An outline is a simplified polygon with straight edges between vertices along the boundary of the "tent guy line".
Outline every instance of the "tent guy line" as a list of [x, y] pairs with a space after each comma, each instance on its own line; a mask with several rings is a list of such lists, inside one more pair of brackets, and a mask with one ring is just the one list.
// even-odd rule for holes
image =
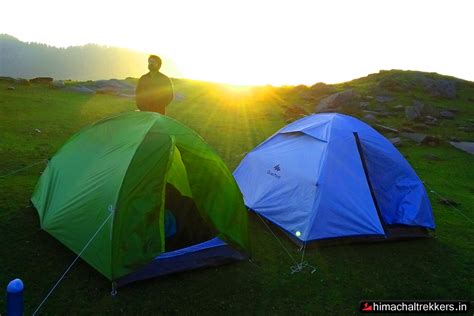
[[114, 211], [112, 211], [89, 240], [80, 252], [69, 266], [54, 285], [50, 290], [46, 296], [33, 313], [32, 315], [34, 316], [39, 310], [47, 300], [50, 296], [74, 265], [83, 253], [91, 243], [106, 223], [112, 216], [114, 213]]

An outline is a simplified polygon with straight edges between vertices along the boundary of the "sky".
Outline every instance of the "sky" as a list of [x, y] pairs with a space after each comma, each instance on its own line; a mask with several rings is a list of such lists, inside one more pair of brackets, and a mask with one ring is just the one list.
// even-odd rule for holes
[[280, 85], [313, 84], [317, 82], [335, 83], [351, 80], [380, 70], [399, 69], [435, 72], [474, 81], [474, 17], [474, 0], [451, 0], [359, 0], [302, 1], [230, 0], [177, 0], [163, 1], [83, 0], [79, 1], [25, 0], [3, 2], [0, 14], [0, 32], [12, 35], [23, 41], [44, 43], [54, 46], [63, 47], [93, 43], [127, 48], [157, 54], [172, 62], [174, 71], [170, 76], [245, 85], [265, 84]]

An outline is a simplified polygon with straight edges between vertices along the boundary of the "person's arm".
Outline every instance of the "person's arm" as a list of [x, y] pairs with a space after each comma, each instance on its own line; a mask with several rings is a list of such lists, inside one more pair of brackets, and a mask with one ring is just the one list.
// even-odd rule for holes
[[169, 105], [172, 101], [174, 98], [174, 92], [173, 85], [171, 79], [168, 78], [169, 83], [166, 89], [166, 94], [165, 92], [166, 100], [166, 104]]
[[141, 77], [138, 81], [135, 92], [136, 98], [136, 105], [140, 110], [140, 106], [143, 105], [143, 84], [142, 79]]

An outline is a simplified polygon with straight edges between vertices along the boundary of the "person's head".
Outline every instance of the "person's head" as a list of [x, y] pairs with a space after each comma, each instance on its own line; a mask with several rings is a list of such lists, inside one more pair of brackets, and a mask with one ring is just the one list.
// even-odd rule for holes
[[148, 59], [148, 69], [151, 71], [159, 71], [161, 67], [162, 63], [161, 58], [156, 55], [150, 55]]

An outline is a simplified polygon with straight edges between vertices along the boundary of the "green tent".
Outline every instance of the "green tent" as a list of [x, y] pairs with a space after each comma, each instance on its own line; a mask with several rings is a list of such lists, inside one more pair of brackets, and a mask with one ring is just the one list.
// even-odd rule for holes
[[[78, 254], [85, 248], [80, 257], [110, 280], [117, 281], [129, 277], [124, 283], [153, 276], [206, 265], [206, 256], [214, 265], [218, 258], [237, 259], [235, 251], [245, 249], [247, 245], [247, 213], [241, 194], [233, 177], [223, 161], [197, 133], [173, 119], [156, 113], [135, 111], [102, 120], [86, 127], [70, 139], [49, 162], [34, 191], [32, 201], [38, 212], [42, 228]], [[173, 187], [179, 196], [192, 202], [193, 208], [178, 219], [177, 226], [212, 232], [216, 238], [208, 241], [201, 241], [174, 251], [168, 251], [165, 236], [165, 209], [168, 187]], [[181, 256], [179, 263], [169, 260]], [[182, 257], [183, 251], [189, 257]]]

